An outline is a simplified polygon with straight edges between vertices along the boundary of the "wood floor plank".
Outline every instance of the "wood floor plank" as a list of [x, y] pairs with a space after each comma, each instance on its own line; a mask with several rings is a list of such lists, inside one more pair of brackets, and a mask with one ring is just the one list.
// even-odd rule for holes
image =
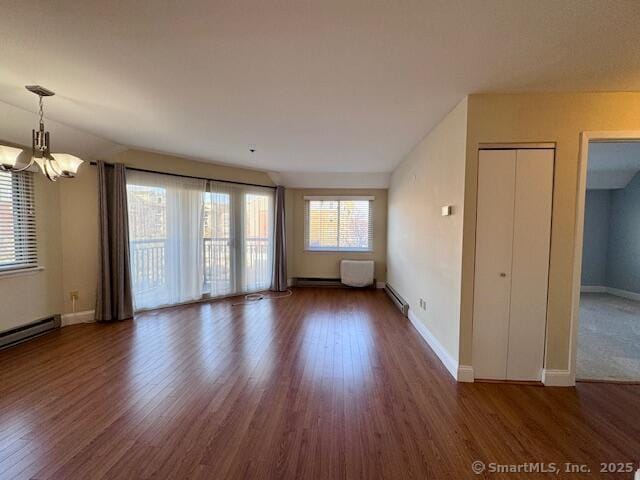
[[308, 479], [375, 478], [549, 478], [549, 474], [472, 474], [473, 460], [510, 464], [537, 462], [586, 463], [593, 469], [590, 473], [557, 475], [561, 478], [631, 478], [630, 473], [600, 474], [599, 462], [640, 462], [640, 386], [585, 383], [569, 389], [509, 384], [457, 384], [408, 321], [403, 318], [381, 291], [321, 289], [296, 289], [291, 297], [233, 307], [234, 299], [140, 313], [134, 321], [70, 326], [0, 353], [0, 479], [238, 478]]

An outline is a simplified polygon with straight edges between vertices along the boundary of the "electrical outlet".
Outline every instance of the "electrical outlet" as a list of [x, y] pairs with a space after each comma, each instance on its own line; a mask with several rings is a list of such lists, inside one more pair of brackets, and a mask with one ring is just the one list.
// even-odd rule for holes
[[79, 298], [79, 292], [77, 291], [71, 291], [70, 294], [70, 299], [71, 301], [76, 300], [76, 302]]
[[420, 303], [420, 307], [424, 310], [426, 310], [426, 301], [424, 299], [420, 298], [419, 301]]

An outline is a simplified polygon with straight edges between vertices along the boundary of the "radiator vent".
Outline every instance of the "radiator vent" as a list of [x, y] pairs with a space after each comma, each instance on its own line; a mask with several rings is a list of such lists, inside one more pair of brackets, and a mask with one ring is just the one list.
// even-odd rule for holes
[[343, 286], [339, 278], [317, 278], [303, 277], [295, 278], [295, 286], [302, 287], [343, 287]]
[[387, 283], [384, 289], [387, 294], [393, 302], [398, 308], [405, 317], [408, 317], [409, 305], [398, 293], [395, 289], [394, 289]]
[[0, 350], [7, 348], [35, 337], [49, 332], [61, 327], [61, 320], [60, 315], [55, 315], [53, 316], [0, 333]]
[[[294, 286], [301, 287], [322, 287], [345, 288], [356, 288], [354, 287], [350, 287], [342, 283], [340, 278], [317, 278], [303, 277], [299, 277], [294, 279]], [[364, 287], [365, 288], [375, 288], [375, 280], [372, 286]]]

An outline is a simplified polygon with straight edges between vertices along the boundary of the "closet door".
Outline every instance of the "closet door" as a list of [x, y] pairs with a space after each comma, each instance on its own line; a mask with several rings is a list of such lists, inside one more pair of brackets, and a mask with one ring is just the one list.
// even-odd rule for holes
[[479, 156], [475, 275], [473, 325], [473, 362], [475, 377], [479, 379], [506, 379], [509, 335], [509, 308], [511, 293], [511, 278], [514, 208], [514, 192], [516, 169], [516, 150], [480, 150]]
[[547, 307], [548, 273], [550, 244], [554, 155], [554, 150], [531, 149], [517, 151], [515, 183], [515, 207], [514, 211], [509, 340], [507, 368], [507, 380], [540, 380], [543, 365]]

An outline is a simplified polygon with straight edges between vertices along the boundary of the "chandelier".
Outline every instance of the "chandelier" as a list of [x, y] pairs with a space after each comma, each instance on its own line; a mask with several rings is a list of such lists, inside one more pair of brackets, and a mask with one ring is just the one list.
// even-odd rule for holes
[[39, 130], [32, 130], [32, 147], [31, 151], [8, 146], [0, 145], [0, 171], [17, 172], [28, 169], [35, 163], [49, 180], [55, 181], [59, 178], [71, 178], [75, 176], [83, 160], [70, 154], [60, 153], [50, 153], [50, 134], [45, 130], [43, 116], [43, 97], [54, 96], [54, 92], [38, 85], [32, 85], [25, 88], [39, 97]]

